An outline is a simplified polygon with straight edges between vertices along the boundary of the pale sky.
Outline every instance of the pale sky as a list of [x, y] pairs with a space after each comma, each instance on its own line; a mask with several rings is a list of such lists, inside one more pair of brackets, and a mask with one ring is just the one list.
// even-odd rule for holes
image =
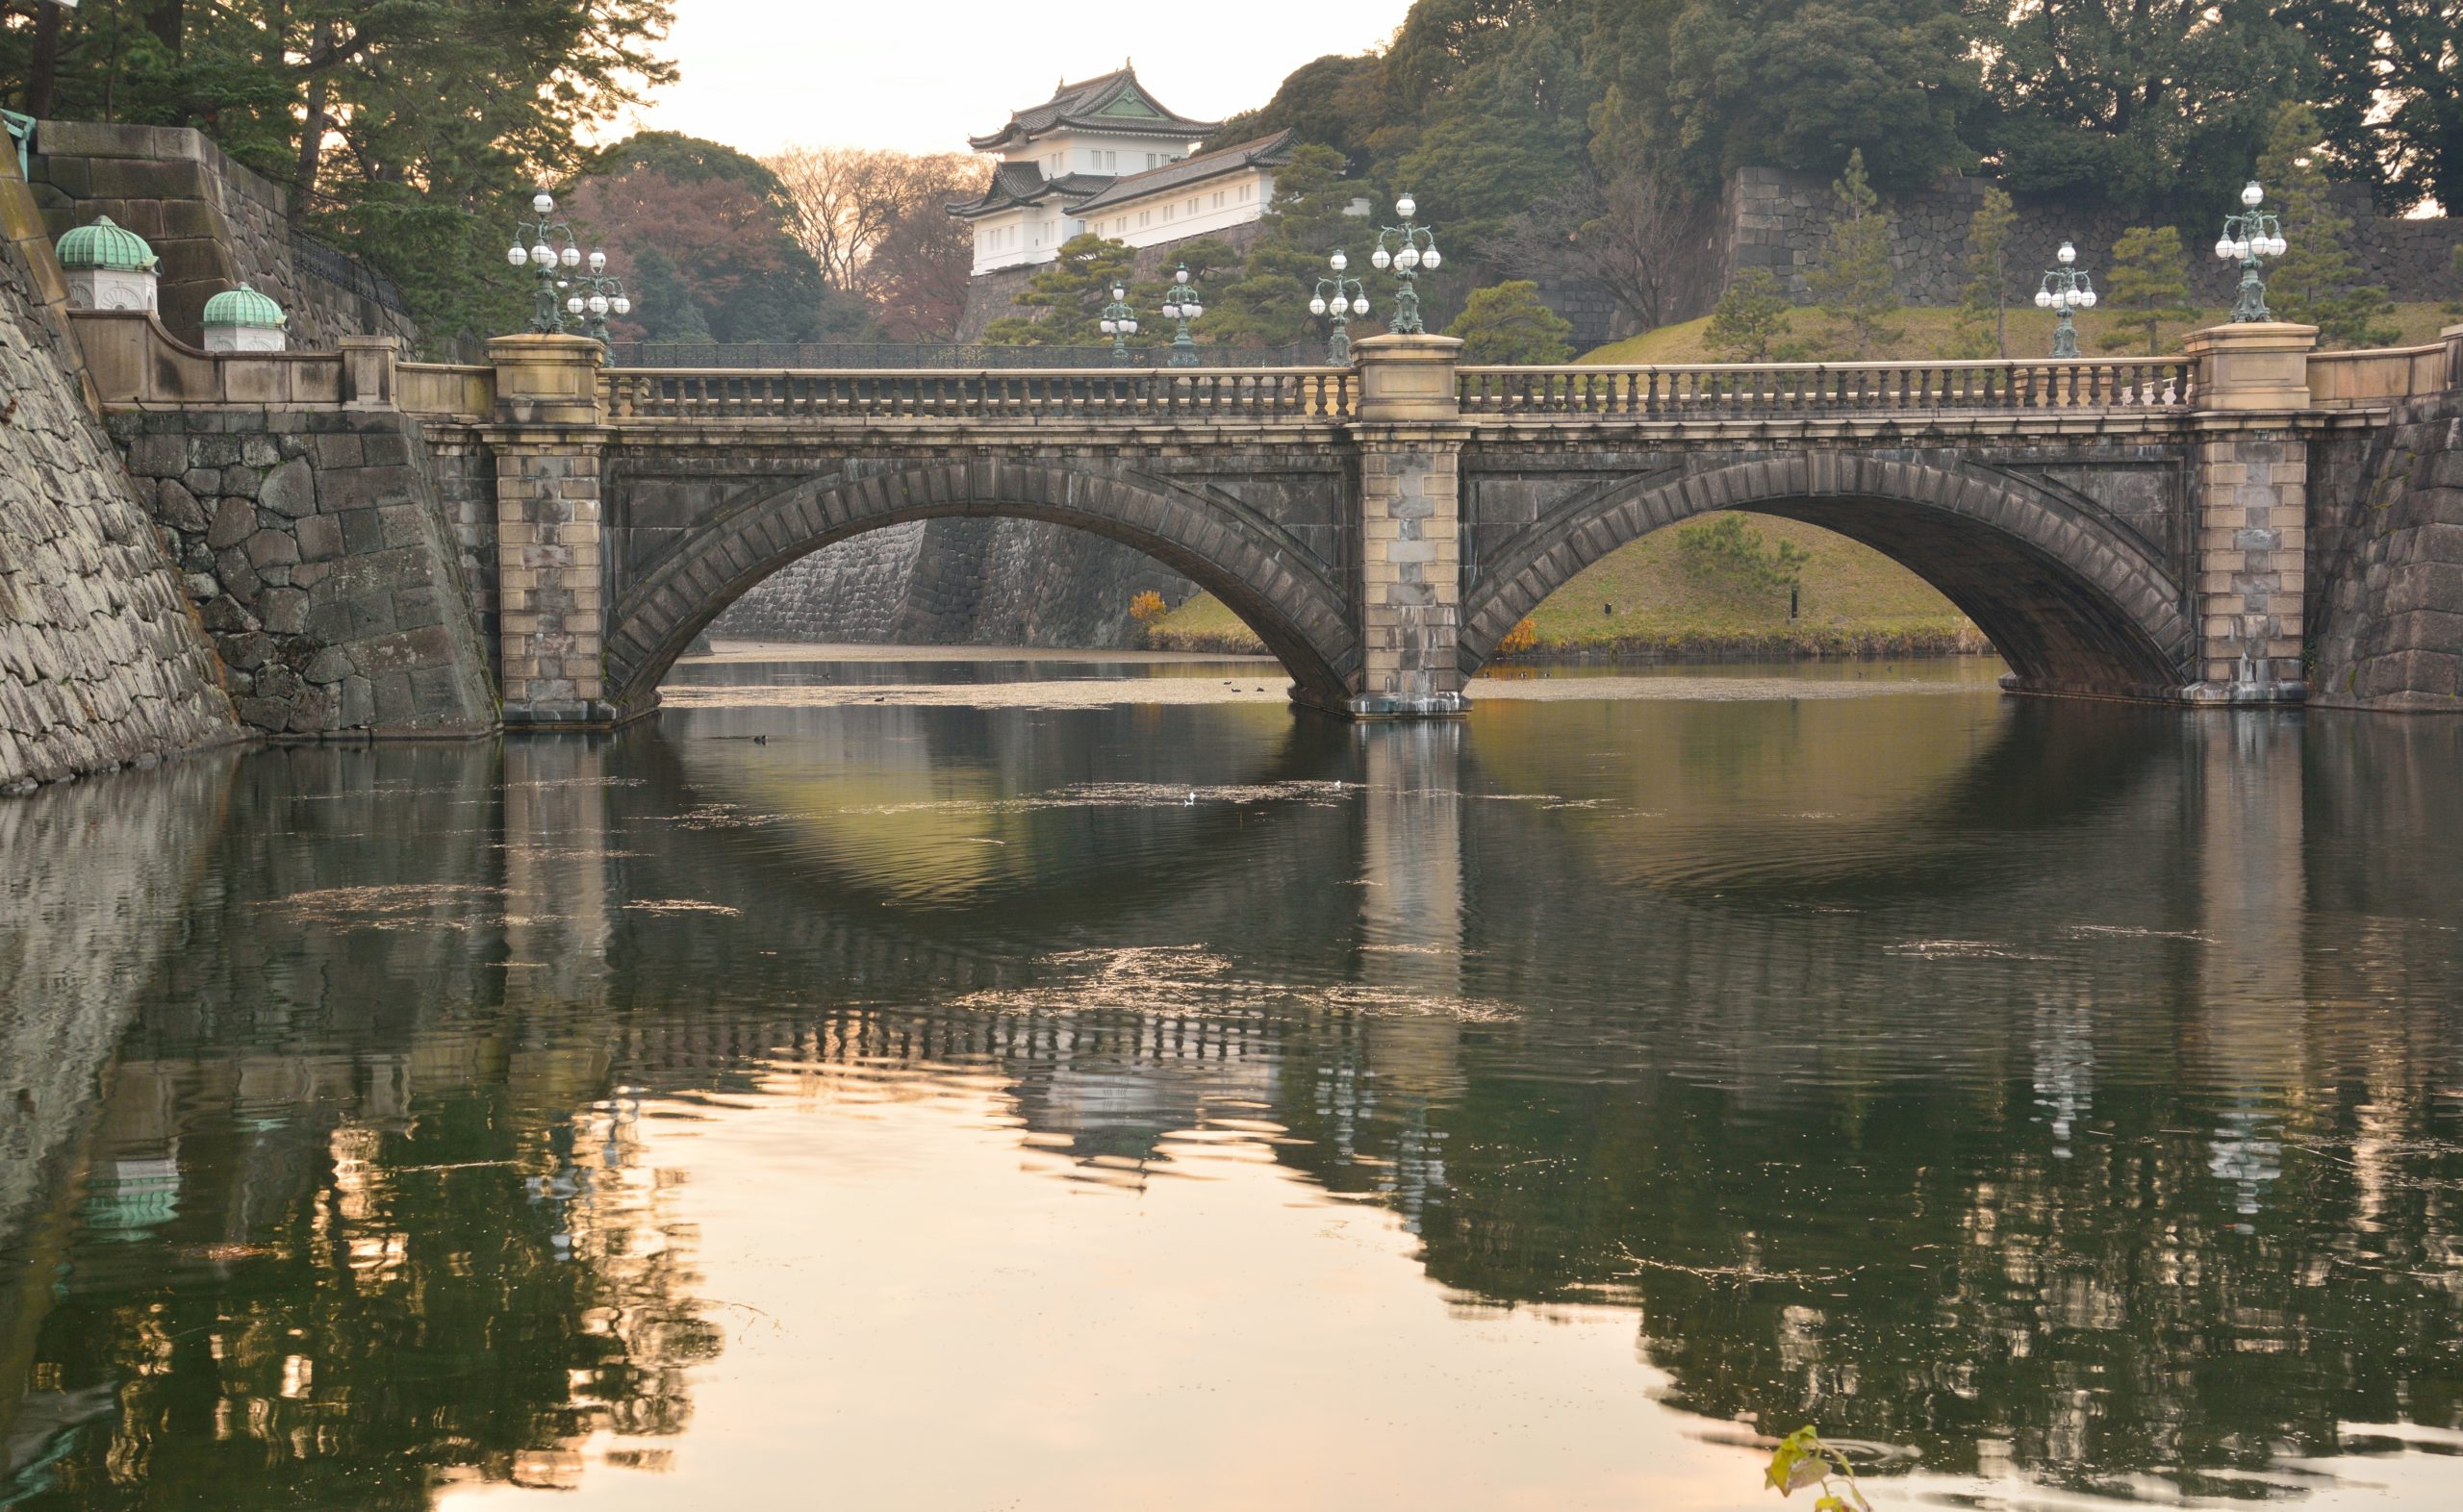
[[965, 151], [967, 137], [996, 130], [1013, 111], [1047, 99], [1056, 80], [1094, 77], [1133, 59], [1140, 78], [1164, 104], [1185, 115], [1211, 120], [1265, 102], [1289, 71], [1325, 53], [1359, 53], [1385, 43], [1409, 9], [1409, 0], [1244, 0], [1233, 6], [1153, 3], [1096, 13], [1086, 7], [989, 0], [679, 0], [669, 49], [683, 76], [638, 115], [638, 125], [712, 139], [759, 156], [790, 143], [892, 147], [920, 152]]

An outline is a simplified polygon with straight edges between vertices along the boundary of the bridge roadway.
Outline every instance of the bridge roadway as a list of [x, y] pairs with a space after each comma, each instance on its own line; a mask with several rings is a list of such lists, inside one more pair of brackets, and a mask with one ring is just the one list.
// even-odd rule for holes
[[493, 637], [507, 725], [609, 725], [650, 711], [668, 667], [726, 604], [793, 559], [863, 531], [932, 516], [1015, 516], [1087, 529], [1143, 550], [1212, 591], [1259, 633], [1291, 674], [1295, 701], [1357, 718], [1445, 717], [1465, 708], [1463, 689], [1513, 624], [1587, 565], [1639, 536], [1710, 510], [1747, 510], [1804, 519], [1877, 547], [1940, 589], [1986, 631], [2023, 692], [2217, 703], [2296, 703], [2304, 697], [2312, 462], [2364, 445], [2400, 403], [2455, 389], [2463, 330], [2423, 348], [2317, 355], [2310, 327], [2258, 323], [2194, 334], [2183, 358], [2107, 361], [1512, 368], [1463, 366], [1448, 338], [1374, 337], [1350, 369], [840, 372], [606, 369], [593, 341], [526, 336], [491, 341], [486, 366], [403, 363], [390, 339], [352, 339], [339, 354], [209, 358], [178, 348], [151, 322], [91, 315], [80, 321], [90, 370], [110, 404], [394, 409], [418, 419], [433, 453], [468, 467], [480, 549], [465, 549], [471, 608]]

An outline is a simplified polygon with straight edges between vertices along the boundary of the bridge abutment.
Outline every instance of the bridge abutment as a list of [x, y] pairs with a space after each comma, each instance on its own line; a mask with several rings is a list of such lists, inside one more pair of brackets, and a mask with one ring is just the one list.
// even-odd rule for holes
[[598, 378], [602, 350], [597, 341], [579, 337], [524, 336], [490, 341], [495, 383], [495, 415], [487, 437], [495, 461], [499, 684], [507, 727], [612, 724], [620, 715], [605, 692], [605, 566], [601, 491], [602, 461], [607, 440]]
[[2184, 688], [2182, 697], [2196, 703], [2298, 703], [2305, 697], [2305, 620], [2309, 441], [2298, 424], [2313, 403], [2306, 363], [2318, 337], [2314, 326], [2248, 322], [2194, 333], [2186, 350], [2196, 365], [2197, 436], [2193, 455], [2196, 539], [2190, 554], [2196, 576], [2191, 592], [2198, 625], [2196, 679]]

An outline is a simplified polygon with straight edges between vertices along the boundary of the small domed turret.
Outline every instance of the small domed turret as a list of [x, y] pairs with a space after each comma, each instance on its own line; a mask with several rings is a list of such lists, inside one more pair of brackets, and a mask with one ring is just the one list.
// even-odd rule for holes
[[285, 350], [287, 315], [273, 300], [243, 284], [212, 297], [204, 307], [202, 321], [205, 349], [211, 352], [260, 352]]
[[156, 311], [159, 260], [143, 238], [104, 216], [89, 225], [74, 227], [60, 238], [56, 249], [74, 308]]

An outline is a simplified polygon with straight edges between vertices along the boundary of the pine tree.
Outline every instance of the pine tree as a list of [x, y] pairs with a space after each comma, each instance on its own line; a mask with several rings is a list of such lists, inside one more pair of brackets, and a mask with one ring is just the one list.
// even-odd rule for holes
[[2278, 110], [2267, 149], [2260, 161], [2260, 179], [2281, 209], [2278, 213], [2289, 248], [2268, 276], [2269, 303], [2276, 319], [2318, 326], [2322, 344], [2349, 347], [2387, 344], [2400, 334], [2382, 320], [2394, 308], [2384, 287], [2362, 284], [2363, 270], [2348, 245], [2352, 222], [2334, 207], [2323, 165], [2323, 128], [2311, 108], [2294, 103]]
[[2103, 334], [2098, 345], [2109, 352], [2136, 346], [2143, 334], [2146, 355], [2155, 356], [2162, 352], [2162, 327], [2167, 321], [2186, 325], [2198, 315], [2192, 301], [2185, 251], [2177, 228], [2167, 226], [2158, 228], [2131, 227], [2114, 243], [2104, 301], [2118, 311], [2116, 329]]
[[1474, 291], [1461, 314], [1443, 333], [1465, 341], [1460, 356], [1464, 363], [1501, 365], [1546, 365], [1565, 362], [1570, 356], [1571, 324], [1541, 301], [1535, 281], [1508, 281]]
[[1706, 344], [1714, 355], [1734, 361], [1756, 363], [1772, 361], [1790, 332], [1790, 300], [1767, 268], [1752, 268], [1737, 276], [1714, 306], [1705, 335]]
[[[1015, 303], [1040, 315], [1014, 315], [993, 321], [985, 331], [985, 340], [1001, 344], [1042, 345], [1092, 345], [1108, 343], [1097, 325], [1114, 286], [1131, 283], [1130, 248], [1089, 233], [1073, 238], [1059, 248], [1054, 261], [1034, 274]], [[1140, 330], [1131, 344], [1155, 345], [1161, 317], [1153, 305], [1141, 306]]]
[[2016, 216], [2011, 195], [1999, 189], [1989, 188], [1972, 218], [1968, 240], [1968, 270], [1969, 275], [1957, 315], [1954, 351], [1959, 358], [2008, 358], [2006, 311], [2007, 299], [2006, 247]]
[[1276, 174], [1274, 198], [1241, 269], [1225, 279], [1207, 303], [1209, 327], [1219, 340], [1277, 347], [1320, 337], [1326, 326], [1307, 310], [1320, 277], [1332, 277], [1327, 258], [1338, 248], [1348, 254], [1351, 277], [1366, 276], [1373, 230], [1365, 219], [1345, 214], [1358, 187], [1345, 181], [1342, 156], [1324, 146], [1303, 145]]
[[1861, 150], [1851, 152], [1843, 178], [1836, 183], [1841, 213], [1831, 231], [1824, 260], [1810, 277], [1811, 287], [1825, 315], [1843, 327], [1858, 360], [1869, 360], [1876, 347], [1893, 345], [1904, 338], [1904, 329], [1888, 324], [1889, 318], [1901, 309], [1890, 258], [1892, 217], [1879, 207], [1879, 197], [1868, 182]]

